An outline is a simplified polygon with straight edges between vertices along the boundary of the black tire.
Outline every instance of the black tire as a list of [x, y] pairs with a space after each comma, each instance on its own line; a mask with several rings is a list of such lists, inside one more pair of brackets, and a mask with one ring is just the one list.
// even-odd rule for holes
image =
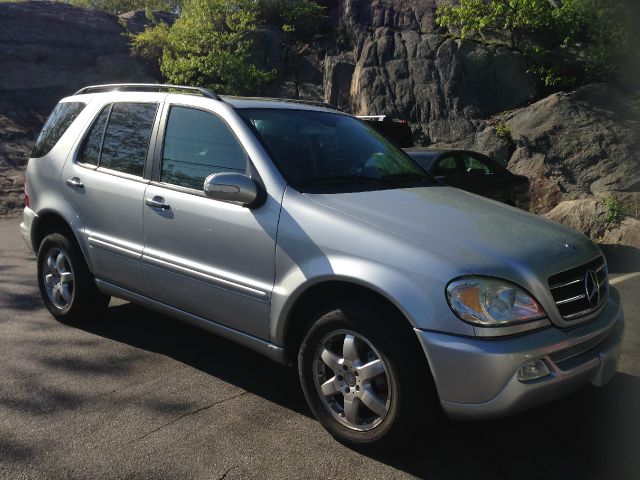
[[[95, 280], [86, 263], [82, 252], [74, 239], [59, 233], [52, 233], [44, 238], [39, 247], [37, 257], [37, 268], [38, 284], [43, 302], [51, 314], [58, 320], [65, 323], [77, 323], [91, 320], [105, 310], [108, 305], [110, 297], [101, 293], [95, 285]], [[72, 281], [68, 282], [70, 294], [68, 302], [60, 297], [59, 299], [68, 303], [63, 306], [55, 304], [55, 296], [50, 295], [45, 280], [45, 276], [52, 271], [48, 266], [48, 258], [57, 252], [62, 252], [64, 256], [63, 262], [64, 270], [72, 273]]]
[[[308, 403], [317, 420], [337, 439], [348, 446], [361, 449], [378, 450], [389, 447], [396, 448], [415, 438], [416, 434], [434, 423], [441, 411], [435, 388], [426, 358], [413, 331], [407, 321], [398, 312], [376, 300], [365, 300], [358, 301], [347, 301], [316, 315], [316, 319], [307, 333], [299, 349], [298, 366], [301, 384]], [[365, 431], [354, 430], [340, 421], [327, 403], [323, 400], [316, 384], [318, 352], [323, 350], [323, 339], [331, 339], [341, 331], [352, 332], [362, 337], [375, 349], [375, 355], [385, 363], [385, 395], [387, 410], [385, 416], [380, 416], [378, 424]], [[341, 393], [326, 398], [335, 399], [339, 402]], [[373, 410], [364, 409], [375, 415]], [[361, 341], [365, 348], [369, 347]], [[340, 379], [336, 373], [334, 378]]]

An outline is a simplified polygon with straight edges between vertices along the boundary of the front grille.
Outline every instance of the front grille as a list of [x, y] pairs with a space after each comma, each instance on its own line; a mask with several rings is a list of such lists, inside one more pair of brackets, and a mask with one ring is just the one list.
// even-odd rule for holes
[[[550, 290], [559, 311], [564, 320], [575, 320], [596, 310], [606, 301], [608, 294], [608, 272], [602, 256], [586, 264], [557, 274], [550, 277], [548, 282]], [[596, 298], [588, 299], [586, 288], [589, 282], [585, 279], [589, 271], [595, 272], [599, 287], [598, 291], [599, 301], [595, 302]]]
[[558, 363], [591, 350], [600, 344], [608, 336], [609, 332], [605, 332], [604, 334], [600, 334], [586, 341], [552, 353], [548, 356], [553, 362]]

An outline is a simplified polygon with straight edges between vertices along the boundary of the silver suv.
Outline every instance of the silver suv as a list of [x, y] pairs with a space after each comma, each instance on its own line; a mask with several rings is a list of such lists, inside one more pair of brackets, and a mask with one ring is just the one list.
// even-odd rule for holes
[[312, 412], [330, 433], [350, 446], [379, 446], [404, 439], [433, 420], [441, 408], [451, 417], [476, 419], [507, 415], [547, 402], [587, 384], [604, 385], [616, 371], [624, 322], [618, 293], [608, 285], [606, 263], [599, 248], [581, 234], [529, 213], [438, 183], [399, 148], [354, 117], [322, 106], [275, 99], [220, 97], [208, 90], [186, 87], [129, 84], [88, 87], [60, 101], [41, 132], [28, 165], [22, 236], [37, 253], [38, 281], [44, 303], [53, 316], [64, 322], [91, 321], [114, 296], [144, 305], [237, 342], [284, 364], [297, 363], [301, 384]]

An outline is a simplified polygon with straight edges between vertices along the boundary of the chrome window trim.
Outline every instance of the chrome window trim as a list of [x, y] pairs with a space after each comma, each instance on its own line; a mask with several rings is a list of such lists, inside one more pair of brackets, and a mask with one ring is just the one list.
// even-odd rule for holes
[[[170, 188], [187, 193], [202, 193], [203, 197], [205, 192], [194, 189], [164, 182], [161, 179], [165, 140], [170, 113], [173, 107], [178, 107], [196, 110], [209, 114], [218, 119], [226, 126], [241, 149], [246, 159], [246, 167], [243, 174], [248, 174], [252, 171], [255, 171], [252, 160], [246, 148], [234, 130], [226, 119], [217, 112], [205, 107], [184, 102], [176, 102], [166, 101], [163, 106], [162, 113], [159, 120], [154, 149], [153, 167], [150, 177], [155, 185], [165, 188]], [[235, 172], [241, 173], [240, 169]]]

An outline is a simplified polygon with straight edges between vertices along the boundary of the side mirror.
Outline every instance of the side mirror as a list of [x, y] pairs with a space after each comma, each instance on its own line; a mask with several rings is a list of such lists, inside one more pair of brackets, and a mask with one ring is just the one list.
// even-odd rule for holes
[[254, 180], [244, 174], [228, 172], [209, 175], [204, 182], [204, 193], [207, 197], [218, 200], [231, 203], [239, 204], [243, 206], [248, 206], [255, 202], [258, 197], [258, 186]]

